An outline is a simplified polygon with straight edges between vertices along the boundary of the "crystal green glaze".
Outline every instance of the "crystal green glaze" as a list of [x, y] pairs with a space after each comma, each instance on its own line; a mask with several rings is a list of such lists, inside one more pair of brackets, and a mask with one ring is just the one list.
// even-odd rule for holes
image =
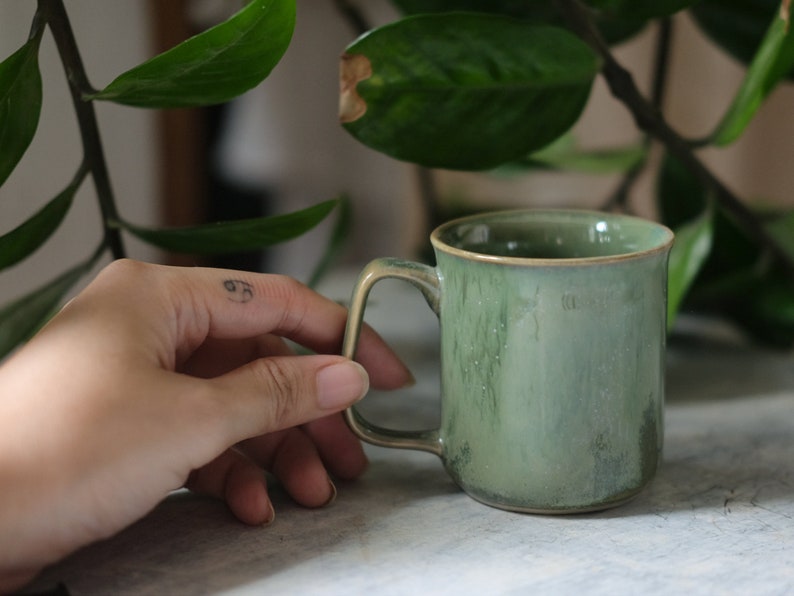
[[365, 270], [354, 296], [345, 355], [353, 356], [358, 332], [351, 321], [360, 317], [370, 286], [383, 277], [402, 277], [419, 286], [440, 317], [441, 336], [442, 422], [438, 431], [406, 434], [373, 427], [352, 409], [347, 418], [357, 435], [379, 445], [424, 449], [440, 455], [450, 476], [473, 498], [501, 508], [534, 512], [573, 512], [600, 509], [619, 504], [636, 494], [653, 478], [661, 453], [663, 434], [664, 369], [667, 259], [673, 234], [663, 226], [640, 219], [592, 212], [527, 210], [480, 215], [444, 224], [431, 235], [437, 259], [437, 268], [396, 260], [379, 260]]

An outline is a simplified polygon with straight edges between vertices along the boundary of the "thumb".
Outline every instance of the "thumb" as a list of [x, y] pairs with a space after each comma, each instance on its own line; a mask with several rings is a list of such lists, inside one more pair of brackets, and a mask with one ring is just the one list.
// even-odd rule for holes
[[229, 413], [231, 440], [235, 441], [296, 426], [339, 411], [360, 400], [366, 393], [369, 387], [368, 375], [360, 364], [339, 356], [317, 355], [261, 358], [210, 381], [213, 386], [212, 393], [222, 400]]

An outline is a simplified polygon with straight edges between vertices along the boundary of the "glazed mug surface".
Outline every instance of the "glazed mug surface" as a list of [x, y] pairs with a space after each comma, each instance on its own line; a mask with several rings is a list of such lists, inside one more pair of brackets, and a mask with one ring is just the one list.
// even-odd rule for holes
[[347, 423], [361, 439], [380, 446], [425, 450], [440, 456], [448, 473], [467, 494], [484, 503], [509, 510], [538, 513], [571, 513], [597, 510], [619, 505], [634, 496], [654, 477], [662, 450], [666, 321], [667, 260], [674, 234], [664, 226], [635, 217], [574, 210], [524, 210], [487, 213], [451, 221], [437, 228], [431, 236], [437, 267], [396, 259], [377, 259], [363, 269], [353, 293], [343, 350], [345, 357], [354, 358], [369, 290], [380, 278], [401, 278], [417, 286], [440, 319], [441, 420], [439, 429], [406, 432], [383, 428], [369, 422], [354, 407], [346, 411]]

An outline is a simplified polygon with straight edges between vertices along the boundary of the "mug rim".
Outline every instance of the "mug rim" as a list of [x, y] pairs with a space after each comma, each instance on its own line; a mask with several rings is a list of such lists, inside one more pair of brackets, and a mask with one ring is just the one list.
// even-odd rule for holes
[[[675, 235], [666, 225], [634, 215], [610, 213], [595, 210], [560, 208], [556, 209], [536, 208], [519, 208], [487, 211], [457, 218], [445, 222], [434, 229], [429, 238], [434, 248], [450, 255], [469, 260], [495, 264], [516, 265], [568, 266], [602, 264], [641, 258], [669, 251], [673, 244]], [[599, 217], [636, 223], [663, 233], [663, 240], [651, 248], [612, 255], [600, 256], [559, 258], [541, 257], [525, 257], [494, 255], [455, 247], [441, 239], [441, 234], [449, 229], [465, 223], [480, 220], [484, 221], [501, 216], [507, 216], [516, 214], [557, 215]]]

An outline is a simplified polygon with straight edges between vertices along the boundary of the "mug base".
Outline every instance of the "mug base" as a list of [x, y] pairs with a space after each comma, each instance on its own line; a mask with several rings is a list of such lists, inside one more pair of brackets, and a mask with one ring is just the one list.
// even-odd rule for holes
[[473, 494], [466, 492], [469, 497], [485, 505], [496, 508], [508, 511], [527, 514], [546, 515], [570, 515], [599, 512], [621, 506], [633, 500], [642, 490], [612, 500], [592, 505], [565, 507], [550, 507], [518, 506], [489, 500]]

